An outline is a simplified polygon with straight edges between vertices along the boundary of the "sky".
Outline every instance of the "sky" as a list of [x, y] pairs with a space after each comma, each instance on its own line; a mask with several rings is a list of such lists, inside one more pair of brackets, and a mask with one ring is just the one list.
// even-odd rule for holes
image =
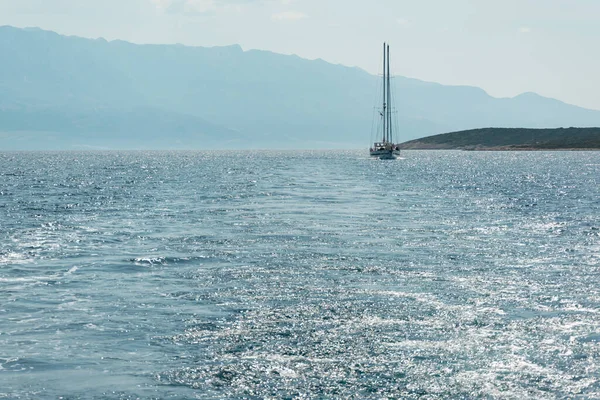
[[179, 43], [192, 46], [216, 46], [238, 44], [245, 50], [260, 49], [312, 59], [320, 58], [332, 63], [359, 67], [373, 74], [380, 73], [382, 42], [390, 42], [392, 74], [450, 85], [467, 85], [480, 87], [494, 97], [512, 97], [525, 92], [533, 92], [584, 107], [600, 110], [600, 0], [148, 0], [0, 0], [0, 25], [48, 29], [62, 34], [111, 40], [119, 39], [137, 43]]

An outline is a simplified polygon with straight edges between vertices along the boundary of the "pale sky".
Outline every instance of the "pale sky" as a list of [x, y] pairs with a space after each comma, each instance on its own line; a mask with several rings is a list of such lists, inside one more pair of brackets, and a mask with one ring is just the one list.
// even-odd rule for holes
[[450, 85], [468, 85], [480, 87], [494, 97], [511, 97], [529, 91], [577, 105], [600, 110], [600, 0], [0, 0], [0, 24], [21, 27], [34, 26], [64, 34], [93, 38], [120, 39], [137, 43], [179, 43], [196, 46], [240, 44], [244, 49], [261, 49], [363, 68], [374, 75], [379, 72], [382, 41], [390, 42], [392, 70], [394, 74]]

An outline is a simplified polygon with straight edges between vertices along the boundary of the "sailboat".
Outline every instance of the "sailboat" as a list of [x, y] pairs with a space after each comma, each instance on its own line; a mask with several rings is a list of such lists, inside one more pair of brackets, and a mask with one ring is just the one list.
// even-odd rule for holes
[[382, 128], [381, 132], [377, 132], [378, 138], [381, 137], [381, 141], [376, 141], [370, 149], [370, 155], [382, 159], [394, 159], [401, 153], [398, 145], [394, 143], [393, 138], [392, 113], [390, 76], [389, 55], [389, 46], [384, 43], [383, 46], [383, 97], [382, 108], [379, 113], [382, 121], [380, 125]]

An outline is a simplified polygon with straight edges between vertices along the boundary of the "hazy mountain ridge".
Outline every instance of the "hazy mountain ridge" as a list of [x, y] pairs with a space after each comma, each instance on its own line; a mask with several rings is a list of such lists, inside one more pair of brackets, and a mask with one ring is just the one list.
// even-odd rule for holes
[[[145, 147], [148, 135], [156, 138], [153, 147], [201, 148], [217, 146], [286, 148], [331, 146], [358, 147], [369, 145], [379, 78], [360, 69], [257, 50], [243, 51], [239, 45], [209, 48], [174, 45], [138, 45], [125, 42], [62, 36], [48, 30], [0, 27], [0, 54], [4, 55], [0, 68], [0, 131], [55, 131], [65, 144], [87, 145], [91, 137], [109, 147], [119, 144], [107, 136], [124, 135], [129, 147]], [[511, 99], [496, 99], [476, 87], [448, 86], [398, 76], [393, 81], [401, 141], [438, 133], [486, 126], [521, 127], [600, 126], [600, 111], [588, 110], [532, 94], [524, 94]], [[39, 140], [27, 144], [25, 140], [20, 145], [30, 148], [43, 145]], [[11, 145], [0, 138], [0, 149]], [[85, 124], [78, 123], [78, 115], [85, 115]]]
[[436, 149], [481, 150], [502, 150], [537, 149], [542, 150], [565, 149], [600, 149], [600, 128], [571, 128], [539, 129], [511, 128], [485, 128], [439, 134], [406, 142], [400, 145], [404, 149]]
[[[149, 108], [141, 108], [122, 109], [106, 108], [67, 110], [52, 108], [0, 110], [0, 119], [3, 129], [0, 130], [1, 149], [16, 150], [32, 148], [32, 144], [43, 143], [44, 149], [57, 150], [72, 148], [97, 147], [95, 148], [179, 149], [187, 147], [198, 148], [220, 148], [238, 146], [242, 143], [247, 143], [248, 139], [238, 132], [213, 124], [194, 116]], [[129, 134], [136, 131], [143, 132], [142, 138]]]

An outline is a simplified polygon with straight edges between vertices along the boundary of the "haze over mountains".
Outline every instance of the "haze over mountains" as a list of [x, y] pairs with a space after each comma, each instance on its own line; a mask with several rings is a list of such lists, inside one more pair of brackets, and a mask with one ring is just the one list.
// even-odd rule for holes
[[[5, 26], [0, 29], [0, 149], [154, 148], [158, 149], [209, 148], [313, 148], [328, 147], [361, 148], [369, 145], [379, 78], [360, 69], [257, 50], [244, 51], [238, 46], [206, 48], [177, 45], [137, 45], [120, 41], [95, 40], [63, 36], [36, 28], [22, 29]], [[514, 98], [493, 98], [477, 87], [447, 86], [398, 76], [393, 81], [401, 141], [447, 132], [482, 127], [520, 127], [535, 128], [581, 126], [600, 126], [600, 111], [588, 110], [528, 92]]]

